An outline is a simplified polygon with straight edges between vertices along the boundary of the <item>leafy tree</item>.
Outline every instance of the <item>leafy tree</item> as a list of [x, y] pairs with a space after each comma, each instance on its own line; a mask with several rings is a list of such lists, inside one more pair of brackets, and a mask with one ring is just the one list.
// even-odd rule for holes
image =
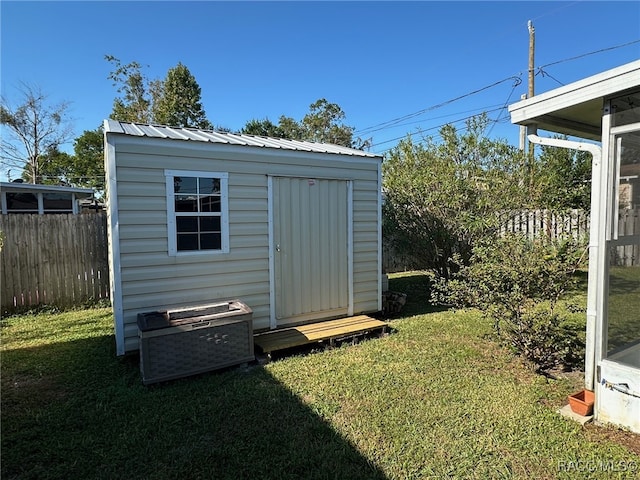
[[282, 133], [282, 138], [294, 140], [310, 140], [305, 129], [303, 124], [290, 117], [283, 115], [280, 116], [278, 126]]
[[75, 185], [88, 188], [92, 188], [97, 191], [99, 195], [104, 192], [105, 184], [104, 157], [103, 146], [104, 139], [102, 126], [95, 130], [87, 130], [79, 137], [74, 141], [74, 161], [73, 166], [69, 173]]
[[[113, 85], [117, 87], [117, 92], [122, 96], [114, 98], [113, 109], [111, 118], [124, 122], [145, 123], [152, 123], [152, 102], [150, 82], [143, 74], [141, 70], [141, 65], [136, 61], [123, 65], [121, 61], [112, 55], [106, 55], [105, 59], [113, 64], [115, 68], [107, 77], [113, 81]], [[155, 90], [157, 96], [157, 87]]]
[[296, 140], [329, 143], [363, 150], [370, 146], [370, 142], [353, 137], [354, 128], [343, 123], [345, 114], [338, 104], [328, 102], [325, 98], [321, 98], [310, 105], [310, 111], [299, 121], [287, 116], [282, 115], [276, 125], [268, 119], [260, 120], [250, 120], [241, 131], [241, 133], [251, 134]]
[[[538, 203], [540, 207], [555, 210], [578, 209], [589, 210], [590, 194], [591, 164], [591, 155], [587, 152], [555, 147], [542, 147], [541, 153], [536, 163], [536, 180], [539, 192]], [[556, 138], [566, 138], [557, 135]]]
[[262, 136], [278, 138], [283, 138], [286, 136], [280, 126], [275, 124], [267, 118], [261, 120], [253, 119], [247, 122], [244, 127], [240, 131], [240, 133], [250, 135]]
[[354, 128], [343, 124], [342, 121], [345, 117], [345, 114], [337, 104], [329, 103], [326, 99], [322, 98], [310, 105], [310, 112], [302, 119], [302, 123], [305, 133], [306, 139], [317, 142], [328, 143], [347, 146], [353, 146], [353, 134]]
[[[71, 185], [74, 183], [68, 178], [67, 172], [69, 165], [73, 165], [74, 161], [74, 157], [68, 153], [60, 151], [57, 147], [51, 147], [43, 156], [48, 160], [43, 163], [41, 170], [41, 181], [38, 183], [50, 185]], [[23, 172], [23, 179], [27, 180], [25, 176]]]
[[23, 97], [22, 102], [17, 108], [12, 108], [3, 96], [0, 107], [0, 124], [8, 129], [9, 135], [3, 135], [1, 146], [2, 164], [4, 170], [8, 173], [10, 169], [14, 168], [22, 170], [22, 177], [32, 183], [42, 183], [43, 172], [53, 160], [53, 156], [58, 150], [59, 146], [72, 139], [72, 126], [68, 114], [69, 102], [63, 102], [53, 104], [49, 103], [49, 97], [39, 87], [23, 84], [21, 91]]
[[183, 127], [192, 127], [208, 129], [213, 127], [207, 119], [201, 104], [201, 89], [195, 79], [186, 66], [180, 63], [175, 67], [169, 70], [166, 79], [162, 83], [162, 87], [153, 105], [153, 119], [155, 123]]
[[94, 189], [99, 198], [104, 192], [105, 178], [103, 154], [103, 134], [102, 127], [95, 130], [86, 131], [74, 141], [74, 154], [72, 155], [54, 149], [48, 153], [49, 160], [42, 171], [43, 184], [61, 184]]
[[529, 194], [521, 181], [525, 157], [519, 151], [504, 142], [487, 139], [482, 135], [489, 123], [485, 114], [467, 121], [467, 133], [461, 134], [450, 124], [440, 130], [442, 142], [437, 144], [430, 138], [415, 144], [409, 136], [388, 153], [383, 164], [383, 184], [385, 199], [383, 211], [385, 241], [395, 246], [398, 251], [418, 260], [420, 268], [428, 268], [447, 278], [458, 269], [458, 262], [453, 260], [458, 255], [462, 264], [469, 264], [473, 245], [479, 240], [495, 233], [505, 213], [523, 207]]
[[115, 68], [108, 76], [113, 82], [121, 96], [115, 98], [111, 118], [126, 122], [160, 124], [182, 127], [213, 128], [211, 123], [207, 120], [201, 104], [201, 90], [195, 79], [186, 66], [180, 63], [168, 71], [165, 80], [150, 80], [143, 74], [141, 65], [136, 61], [124, 64], [114, 56], [106, 55], [106, 60], [112, 63]]

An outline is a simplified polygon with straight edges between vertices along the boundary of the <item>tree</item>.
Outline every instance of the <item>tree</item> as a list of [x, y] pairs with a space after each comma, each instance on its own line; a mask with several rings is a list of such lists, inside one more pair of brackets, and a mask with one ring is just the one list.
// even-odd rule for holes
[[210, 129], [212, 125], [207, 119], [201, 104], [201, 89], [195, 79], [186, 66], [179, 62], [176, 67], [169, 70], [162, 86], [160, 93], [153, 103], [153, 119], [155, 123], [174, 126]]
[[[548, 147], [544, 146], [536, 163], [536, 181], [539, 191], [539, 198], [538, 203], [540, 207], [555, 210], [578, 209], [589, 210], [591, 183], [591, 155], [587, 152], [555, 147]], [[554, 137], [566, 139], [567, 137], [558, 136]]]
[[329, 103], [326, 99], [322, 98], [310, 105], [310, 112], [302, 119], [302, 123], [307, 139], [315, 142], [330, 143], [347, 146], [352, 146], [353, 142], [352, 140], [354, 128], [343, 124], [342, 121], [345, 117], [345, 113], [337, 104]]
[[67, 174], [67, 171], [70, 165], [73, 165], [74, 161], [74, 157], [66, 152], [62, 152], [56, 147], [52, 147], [44, 154], [48, 161], [42, 165], [41, 172], [41, 180], [39, 183], [50, 185], [72, 185], [73, 183]]
[[[152, 97], [150, 92], [153, 88], [147, 77], [142, 74], [141, 65], [137, 62], [131, 62], [125, 65], [118, 59], [111, 55], [106, 55], [105, 59], [113, 64], [116, 68], [109, 74], [108, 78], [112, 80], [114, 85], [122, 96], [114, 98], [113, 109], [111, 118], [124, 122], [145, 123], [151, 123], [152, 117]], [[157, 87], [155, 91], [157, 95]]]
[[22, 177], [32, 183], [42, 183], [42, 172], [53, 159], [52, 155], [57, 152], [59, 147], [71, 139], [73, 130], [68, 113], [69, 102], [63, 102], [53, 104], [49, 103], [49, 97], [39, 87], [23, 84], [21, 90], [23, 101], [18, 107], [12, 108], [3, 96], [0, 107], [0, 123], [9, 130], [10, 136], [3, 135], [1, 146], [1, 154], [3, 168], [7, 173], [14, 168], [22, 170]]
[[467, 133], [461, 134], [451, 125], [444, 126], [440, 132], [442, 143], [435, 143], [431, 137], [415, 144], [409, 136], [388, 153], [383, 164], [383, 184], [385, 199], [383, 211], [385, 241], [394, 245], [399, 251], [419, 260], [422, 268], [434, 269], [440, 276], [447, 278], [462, 264], [468, 264], [474, 244], [479, 240], [495, 233], [505, 212], [523, 207], [529, 194], [523, 186], [524, 155], [504, 142], [487, 139], [482, 136], [489, 122], [485, 114], [467, 121]]
[[104, 156], [103, 149], [103, 128], [100, 127], [95, 130], [87, 130], [79, 137], [74, 141], [74, 163], [68, 171], [69, 177], [74, 185], [87, 188], [92, 188], [97, 192], [97, 196], [102, 196], [105, 186]]
[[247, 122], [243, 128], [239, 132], [243, 134], [278, 138], [284, 138], [285, 136], [280, 126], [275, 124], [267, 118], [261, 120], [253, 119]]
[[241, 131], [241, 133], [270, 136], [295, 140], [328, 143], [364, 150], [370, 146], [370, 142], [353, 137], [354, 128], [343, 123], [345, 114], [338, 104], [328, 102], [325, 98], [321, 98], [310, 105], [310, 111], [299, 122], [290, 117], [282, 115], [277, 125], [267, 119], [261, 120], [250, 120]]
[[42, 183], [57, 185], [61, 184], [94, 189], [98, 198], [104, 194], [105, 178], [103, 148], [103, 130], [101, 126], [97, 129], [84, 131], [82, 135], [74, 140], [74, 155], [54, 150], [48, 153], [50, 160], [42, 170]]

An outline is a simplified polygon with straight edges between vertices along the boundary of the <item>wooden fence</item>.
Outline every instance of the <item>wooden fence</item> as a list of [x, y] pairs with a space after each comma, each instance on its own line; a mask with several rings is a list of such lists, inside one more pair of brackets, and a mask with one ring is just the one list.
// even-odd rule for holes
[[43, 304], [64, 307], [74, 306], [109, 297], [108, 255], [106, 225], [106, 215], [102, 213], [77, 215], [65, 214], [41, 215], [24, 214], [0, 215], [0, 231], [3, 235], [3, 245], [0, 251], [0, 289], [2, 312], [8, 312]]
[[[553, 212], [546, 210], [524, 210], [505, 215], [499, 234], [520, 233], [531, 239], [543, 237], [554, 239], [571, 237], [577, 240], [588, 240], [590, 224], [589, 212], [582, 210], [573, 210], [565, 212]], [[618, 239], [613, 242], [615, 250], [612, 249], [611, 264], [617, 266], [640, 266], [640, 208], [621, 211], [618, 221]], [[383, 247], [383, 272], [390, 273], [413, 269], [417, 263], [409, 257], [398, 252], [391, 246], [385, 243]]]
[[523, 210], [506, 215], [500, 229], [500, 234], [513, 233], [520, 233], [531, 239], [545, 237], [554, 239], [564, 237], [572, 237], [576, 239], [583, 239], [588, 238], [590, 222], [589, 212], [575, 209], [565, 212], [554, 212], [547, 210]]
[[640, 208], [630, 209], [621, 211], [618, 221], [618, 234], [617, 239], [612, 239], [611, 261], [611, 265], [620, 266], [640, 266]]

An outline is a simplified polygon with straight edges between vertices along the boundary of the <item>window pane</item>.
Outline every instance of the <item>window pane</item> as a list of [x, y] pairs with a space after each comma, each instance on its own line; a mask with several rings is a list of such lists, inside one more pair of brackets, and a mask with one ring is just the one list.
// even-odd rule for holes
[[63, 210], [72, 211], [72, 194], [68, 193], [43, 193], [43, 206], [44, 210]]
[[176, 218], [176, 226], [177, 232], [198, 232], [198, 217], [183, 217], [181, 216]]
[[201, 249], [212, 250], [221, 250], [221, 233], [212, 233], [210, 234], [201, 234], [200, 238], [201, 242]]
[[174, 193], [197, 193], [197, 177], [174, 177]]
[[198, 250], [198, 234], [177, 234], [177, 250], [179, 251]]
[[220, 232], [221, 230], [220, 225], [221, 227], [221, 221], [220, 217], [200, 217], [200, 232]]
[[640, 91], [629, 93], [611, 100], [613, 116], [613, 126], [629, 125], [633, 123], [640, 122]]
[[14, 210], [23, 210], [32, 211], [36, 213], [38, 212], [38, 202], [37, 198], [34, 194], [30, 193], [7, 193], [6, 197], [7, 199], [7, 208], [9, 211]]
[[219, 196], [207, 196], [201, 198], [200, 201], [201, 212], [221, 212], [221, 201]]
[[196, 197], [192, 195], [175, 195], [175, 212], [198, 212], [198, 207]]
[[220, 194], [220, 178], [199, 178], [200, 194]]

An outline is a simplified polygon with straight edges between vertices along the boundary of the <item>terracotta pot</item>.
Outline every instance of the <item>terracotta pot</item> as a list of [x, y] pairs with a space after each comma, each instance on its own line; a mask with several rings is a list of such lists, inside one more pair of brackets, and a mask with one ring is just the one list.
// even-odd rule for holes
[[595, 397], [594, 392], [584, 389], [583, 390], [568, 396], [569, 404], [573, 412], [579, 415], [583, 416], [587, 416], [592, 415]]

